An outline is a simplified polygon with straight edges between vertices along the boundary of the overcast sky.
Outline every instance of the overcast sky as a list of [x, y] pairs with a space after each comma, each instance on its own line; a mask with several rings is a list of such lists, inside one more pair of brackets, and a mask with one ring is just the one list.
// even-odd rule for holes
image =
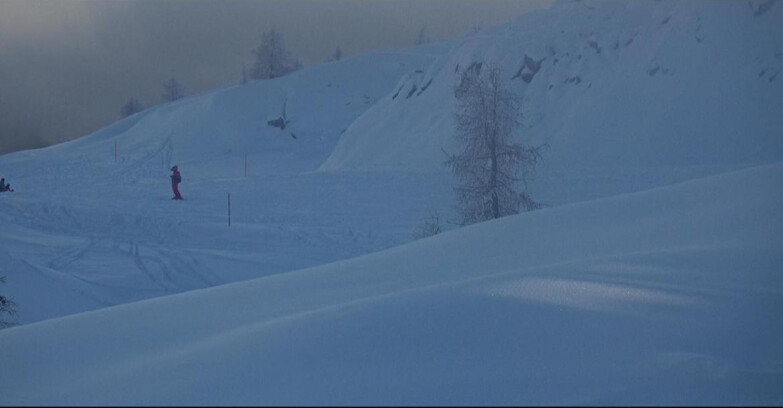
[[251, 51], [259, 45], [263, 33], [273, 28], [281, 33], [289, 51], [306, 66], [324, 62], [339, 46], [345, 57], [380, 49], [395, 49], [412, 45], [421, 27], [432, 40], [459, 37], [477, 26], [487, 27], [513, 20], [522, 13], [545, 6], [545, 0], [0, 0], [0, 154], [21, 149], [41, 146], [83, 136], [120, 119], [119, 110], [131, 96], [139, 96], [148, 107], [162, 103], [162, 83], [173, 76], [192, 94], [240, 81], [243, 66], [249, 67], [253, 60]]

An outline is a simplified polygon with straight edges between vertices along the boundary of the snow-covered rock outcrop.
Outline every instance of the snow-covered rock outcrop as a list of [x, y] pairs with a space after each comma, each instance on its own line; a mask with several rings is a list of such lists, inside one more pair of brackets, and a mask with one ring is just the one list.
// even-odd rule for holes
[[746, 2], [685, 0], [681, 1], [559, 1], [552, 8], [523, 15], [515, 22], [463, 38], [425, 71], [407, 78], [348, 128], [330, 158], [321, 166], [321, 170], [362, 169], [437, 169], [442, 164], [443, 150], [453, 151], [454, 87], [463, 71], [490, 62], [503, 66], [512, 88], [524, 98], [525, 127], [519, 132], [526, 143], [549, 143], [551, 150], [544, 159], [548, 166], [605, 166], [718, 165], [775, 161], [783, 157], [783, 18], [783, 7], [770, 1]]

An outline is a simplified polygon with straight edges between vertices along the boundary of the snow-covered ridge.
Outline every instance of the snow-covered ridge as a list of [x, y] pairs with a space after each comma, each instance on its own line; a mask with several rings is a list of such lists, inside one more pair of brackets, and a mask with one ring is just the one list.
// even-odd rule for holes
[[[783, 79], [783, 8], [770, 1], [557, 1], [551, 8], [523, 15], [514, 22], [443, 43], [394, 52], [375, 53], [309, 68], [286, 77], [223, 89], [150, 110], [81, 139], [47, 149], [4, 157], [5, 172], [12, 173], [13, 157], [47, 157], [46, 152], [70, 162], [86, 159], [96, 165], [95, 175], [114, 170], [114, 142], [119, 146], [119, 162], [128, 164], [115, 173], [132, 181], [151, 176], [175, 163], [198, 163], [199, 176], [232, 177], [222, 171], [246, 153], [260, 172], [364, 170], [443, 171], [444, 151], [453, 151], [454, 86], [466, 69], [490, 62], [504, 67], [514, 90], [524, 97], [525, 128], [519, 132], [527, 143], [548, 143], [551, 147], [540, 173], [543, 178], [578, 168], [612, 165], [629, 166], [743, 166], [783, 159]], [[266, 123], [281, 116], [284, 106], [290, 124], [284, 131]]]
[[693, 164], [705, 165], [768, 162], [783, 158], [783, 76], [783, 8], [769, 1], [747, 2], [685, 0], [680, 1], [563, 1], [546, 10], [524, 15], [511, 24], [466, 37], [448, 54], [441, 56], [427, 71], [408, 77], [361, 118], [345, 133], [332, 156], [320, 168], [324, 170], [357, 169], [434, 169], [441, 164], [442, 150], [453, 151], [454, 87], [463, 71], [488, 62], [504, 66], [511, 86], [523, 96], [526, 127], [520, 132], [528, 143], [550, 143], [549, 168], [614, 164], [655, 166]]
[[[263, 173], [312, 171], [329, 155], [343, 131], [373, 103], [387, 93], [401, 76], [427, 67], [436, 55], [444, 51], [434, 44], [426, 48], [397, 52], [377, 52], [311, 67], [274, 80], [256, 81], [220, 89], [148, 109], [82, 138], [43, 149], [6, 155], [2, 157], [3, 172], [22, 178], [30, 172], [14, 171], [14, 163], [25, 165], [31, 159], [38, 160], [43, 172], [53, 173], [50, 165], [60, 168], [79, 162], [90, 161], [79, 171], [80, 176], [104, 178], [107, 172], [122, 176], [124, 181], [131, 182], [164, 172], [175, 163], [182, 164], [206, 177], [231, 177], [237, 174], [221, 174], [227, 164], [248, 156], [250, 165]], [[280, 117], [285, 111], [287, 122], [285, 130], [267, 123]], [[67, 171], [58, 171], [63, 175], [72, 174]]]

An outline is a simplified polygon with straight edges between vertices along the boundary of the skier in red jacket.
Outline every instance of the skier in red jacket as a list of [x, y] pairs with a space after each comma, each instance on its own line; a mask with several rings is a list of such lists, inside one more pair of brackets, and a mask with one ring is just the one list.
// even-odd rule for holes
[[171, 199], [179, 200], [183, 199], [178, 189], [178, 185], [181, 181], [181, 176], [177, 166], [175, 164], [171, 169], [174, 173], [170, 176], [171, 178], [172, 184], [171, 184], [174, 195]]

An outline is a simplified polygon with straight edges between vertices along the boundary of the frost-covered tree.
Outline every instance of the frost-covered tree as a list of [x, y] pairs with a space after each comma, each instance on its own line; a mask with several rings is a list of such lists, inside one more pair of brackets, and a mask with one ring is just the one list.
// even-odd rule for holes
[[172, 77], [163, 84], [164, 91], [161, 95], [165, 102], [172, 102], [184, 98], [186, 94], [185, 87], [173, 77]]
[[531, 210], [540, 207], [524, 189], [526, 177], [539, 160], [543, 146], [533, 147], [515, 142], [522, 115], [519, 98], [507, 88], [504, 82], [502, 69], [494, 65], [474, 64], [471, 68], [463, 72], [460, 82], [454, 87], [457, 100], [456, 127], [456, 136], [460, 150], [456, 155], [450, 155], [446, 163], [458, 179], [458, 186], [455, 190], [457, 197], [457, 210], [460, 217], [459, 224], [466, 225], [518, 213], [520, 209]]
[[256, 79], [269, 79], [279, 77], [298, 69], [299, 65], [298, 60], [295, 60], [285, 46], [282, 34], [272, 29], [263, 34], [262, 42], [253, 52], [255, 59], [250, 71], [251, 78]]
[[[0, 328], [8, 327], [14, 325], [18, 316], [16, 308], [16, 303], [12, 300], [0, 294]], [[5, 283], [5, 277], [0, 277], [0, 283]]]
[[120, 111], [122, 117], [127, 117], [132, 115], [145, 109], [144, 105], [140, 98], [134, 96], [129, 99], [125, 105], [123, 105]]

